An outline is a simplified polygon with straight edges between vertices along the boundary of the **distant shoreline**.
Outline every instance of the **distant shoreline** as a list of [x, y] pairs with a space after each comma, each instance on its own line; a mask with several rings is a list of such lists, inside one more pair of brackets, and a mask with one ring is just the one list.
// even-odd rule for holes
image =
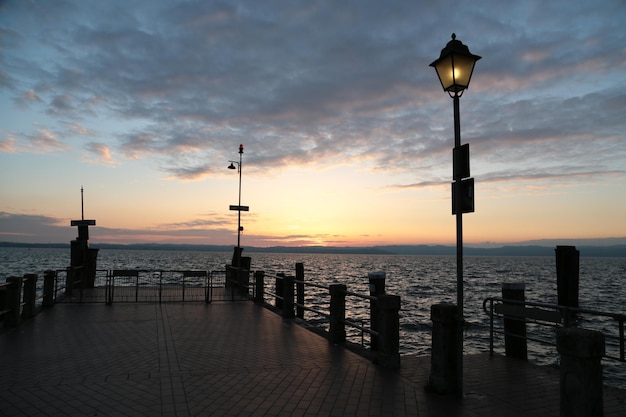
[[[452, 256], [456, 254], [456, 247], [445, 245], [385, 245], [381, 246], [358, 247], [302, 246], [298, 247], [278, 246], [265, 248], [244, 246], [245, 253], [276, 253], [317, 254], [386, 255], [433, 255]], [[471, 256], [554, 256], [555, 246], [529, 245], [509, 245], [488, 248], [474, 247], [467, 245], [464, 249], [464, 255]], [[114, 250], [196, 251], [219, 252], [232, 252], [234, 246], [230, 245], [165, 244], [105, 244], [91, 243], [90, 246], [94, 248]], [[576, 246], [582, 257], [626, 257], [626, 245], [619, 245], [597, 246]], [[32, 243], [0, 242], [0, 247], [27, 248], [55, 248], [70, 249], [70, 243]]]

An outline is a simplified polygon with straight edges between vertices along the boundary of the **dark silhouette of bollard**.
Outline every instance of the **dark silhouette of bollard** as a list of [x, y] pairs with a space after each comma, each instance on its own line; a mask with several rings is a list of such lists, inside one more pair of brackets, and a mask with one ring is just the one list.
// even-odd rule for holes
[[556, 256], [557, 286], [558, 304], [563, 306], [579, 308], [579, 264], [580, 252], [573, 246], [557, 246], [555, 250]]
[[604, 335], [600, 332], [576, 328], [562, 328], [557, 330], [557, 348], [560, 355], [560, 417], [587, 417], [603, 415], [603, 395], [602, 368], [601, 359], [605, 352]]
[[17, 327], [21, 321], [21, 304], [22, 282], [22, 278], [18, 277], [9, 277], [5, 280], [9, 285], [5, 294], [5, 308], [11, 311], [4, 315], [3, 322], [4, 320], [4, 327]]
[[284, 292], [283, 288], [284, 286], [284, 282], [285, 274], [283, 273], [277, 273], [275, 281], [275, 295], [276, 293], [275, 301], [275, 307], [282, 310], [283, 306], [283, 299], [280, 297], [283, 297]]
[[295, 318], [294, 303], [294, 276], [285, 276], [283, 284], [283, 318]]
[[264, 280], [265, 272], [263, 271], [255, 271], [255, 282], [256, 286], [255, 295], [255, 303], [262, 304], [264, 303]]
[[345, 307], [346, 285], [342, 284], [333, 284], [329, 286], [330, 298], [330, 320], [329, 337], [331, 342], [335, 344], [344, 344], [346, 339], [345, 324]]
[[401, 300], [399, 296], [391, 295], [379, 295], [377, 301], [379, 324], [378, 354], [377, 359], [378, 364], [384, 367], [392, 369], [396, 369], [400, 368], [399, 340], [399, 312], [401, 305]]
[[442, 394], [449, 394], [457, 391], [457, 368], [459, 365], [457, 359], [457, 338], [459, 333], [457, 329], [459, 322], [457, 315], [457, 306], [453, 304], [442, 303], [431, 306], [431, 319], [433, 323], [432, 334], [432, 342], [431, 373], [429, 379], [429, 383], [426, 390]]
[[[505, 353], [507, 357], [517, 358], [527, 360], [526, 320], [524, 318], [507, 316], [505, 314], [504, 319], [505, 345]], [[502, 294], [503, 304], [523, 308], [525, 300], [525, 283], [502, 283]], [[515, 303], [507, 302], [507, 300], [519, 302]]]
[[[370, 272], [368, 275], [370, 296], [377, 297], [385, 294], [385, 287], [386, 273], [381, 271], [382, 272]], [[370, 300], [370, 316], [371, 330], [377, 332], [379, 331], [379, 321], [377, 304], [377, 300]], [[375, 335], [371, 335], [370, 347], [373, 352], [378, 350], [379, 337]]]
[[45, 308], [52, 307], [55, 301], [54, 298], [54, 286], [56, 274], [55, 270], [46, 270], [44, 273], [44, 279], [43, 292], [42, 307]]
[[38, 278], [38, 274], [25, 274], [23, 282], [23, 301], [22, 318], [26, 319], [34, 317], [36, 313], [35, 305], [36, 297], [36, 286]]
[[297, 294], [296, 301], [297, 299], [296, 316], [302, 320], [304, 317], [304, 308], [302, 307], [304, 304], [304, 267], [303, 263], [296, 263], [296, 280], [301, 282], [296, 282], [296, 296]]

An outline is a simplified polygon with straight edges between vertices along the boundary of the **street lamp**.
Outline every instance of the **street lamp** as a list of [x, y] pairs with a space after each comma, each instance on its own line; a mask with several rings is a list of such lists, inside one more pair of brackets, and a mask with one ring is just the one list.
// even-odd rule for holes
[[[241, 206], [241, 195], [242, 173], [242, 157], [244, 148], [242, 144], [240, 144], [239, 149], [239, 161], [235, 161], [229, 160], [230, 164], [227, 169], [237, 169], [239, 176], [238, 201], [238, 206], [231, 205], [229, 210], [236, 210], [238, 213], [237, 243], [237, 247], [235, 249], [235, 254], [237, 263], [237, 267], [241, 267], [241, 255], [240, 238], [243, 228], [241, 225], [241, 211], [248, 211], [248, 206]], [[237, 167], [234, 167], [236, 163]]]
[[443, 88], [453, 100], [454, 112], [454, 135], [455, 145], [453, 152], [452, 212], [456, 217], [456, 233], [457, 237], [456, 246], [457, 268], [457, 314], [458, 318], [457, 329], [457, 393], [461, 396], [463, 392], [463, 327], [464, 323], [463, 302], [463, 239], [462, 212], [474, 212], [474, 201], [473, 178], [470, 178], [469, 165], [469, 143], [461, 147], [460, 130], [459, 99], [469, 85], [475, 64], [481, 57], [470, 53], [469, 48], [460, 41], [456, 40], [456, 36], [453, 32], [452, 39], [441, 52], [440, 57], [430, 64], [436, 71]]

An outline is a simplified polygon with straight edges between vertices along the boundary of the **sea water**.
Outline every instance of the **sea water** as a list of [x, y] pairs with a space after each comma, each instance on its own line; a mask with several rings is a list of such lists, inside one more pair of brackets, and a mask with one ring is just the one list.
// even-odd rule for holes
[[[386, 273], [386, 293], [401, 296], [400, 329], [401, 335], [400, 348], [402, 354], [430, 355], [431, 345], [431, 330], [430, 309], [433, 304], [444, 302], [457, 303], [456, 257], [451, 256], [253, 253], [245, 254], [252, 258], [252, 270], [264, 270], [267, 276], [281, 272], [295, 276], [295, 263], [304, 263], [305, 281], [326, 286], [333, 283], [345, 284], [349, 291], [366, 295], [369, 291], [368, 273], [382, 271]], [[483, 310], [483, 301], [489, 297], [500, 297], [502, 283], [526, 283], [526, 301], [556, 304], [557, 292], [555, 259], [551, 257], [529, 257], [465, 256], [464, 261], [464, 314], [467, 325], [464, 334], [464, 353], [469, 354], [489, 351], [489, 318]], [[579, 307], [599, 311], [626, 314], [626, 258], [580, 257]], [[100, 250], [98, 257], [98, 269], [195, 270], [221, 271], [231, 259], [232, 254], [192, 251], [105, 250]], [[31, 273], [41, 274], [47, 269], [60, 269], [69, 265], [69, 249], [21, 248], [2, 248], [0, 250], [0, 279]], [[529, 342], [529, 360], [542, 365], [558, 365], [558, 357], [555, 346]], [[354, 297], [347, 297], [347, 318], [352, 321], [367, 324], [369, 313], [367, 301]], [[606, 360], [604, 371], [608, 383], [626, 388], [626, 364]], [[327, 291], [307, 285], [305, 305], [327, 311], [329, 297]], [[367, 343], [367, 335], [356, 329], [347, 329], [351, 341]], [[324, 326], [324, 319], [307, 310], [305, 318]], [[495, 335], [495, 352], [503, 352], [503, 335]], [[590, 328], [605, 326], [591, 320], [580, 325]], [[617, 323], [609, 323], [612, 333], [616, 335]]]

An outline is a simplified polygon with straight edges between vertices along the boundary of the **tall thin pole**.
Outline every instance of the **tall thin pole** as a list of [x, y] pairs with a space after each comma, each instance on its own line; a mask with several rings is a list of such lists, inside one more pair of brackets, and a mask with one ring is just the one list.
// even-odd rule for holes
[[[240, 252], [240, 245], [241, 225], [241, 196], [242, 174], [242, 164], [243, 146], [241, 143], [239, 149], [240, 159], [239, 164], [238, 169], [239, 167], [239, 194], [238, 203], [239, 207], [238, 212], [238, 227], [237, 246]], [[238, 260], [238, 268], [240, 265], [241, 253], [239, 252]]]
[[[456, 174], [454, 180], [456, 182], [455, 193], [456, 231], [457, 285], [457, 311], [458, 315], [457, 334], [457, 394], [462, 397], [463, 393], [463, 328], [464, 324], [463, 291], [463, 234], [462, 211], [462, 175], [461, 170], [456, 170]], [[461, 147], [460, 122], [460, 114], [459, 95], [456, 91], [453, 97], [454, 115], [454, 130], [455, 148]]]
[[81, 184], [81, 220], [84, 220], [84, 212], [83, 195], [83, 187]]

